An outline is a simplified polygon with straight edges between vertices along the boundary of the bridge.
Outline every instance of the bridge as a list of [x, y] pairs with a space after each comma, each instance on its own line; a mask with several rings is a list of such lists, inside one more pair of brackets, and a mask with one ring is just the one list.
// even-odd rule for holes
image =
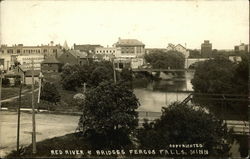
[[194, 63], [197, 63], [203, 61], [209, 60], [211, 58], [186, 58], [185, 61], [185, 69], [191, 68], [189, 67], [196, 64]]
[[146, 68], [140, 68], [136, 69], [132, 69], [133, 72], [193, 72], [196, 70], [194, 69], [160, 69]]

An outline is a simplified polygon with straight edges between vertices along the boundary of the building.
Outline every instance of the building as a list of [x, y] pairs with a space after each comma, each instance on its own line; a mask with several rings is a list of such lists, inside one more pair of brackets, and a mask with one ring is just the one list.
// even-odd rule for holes
[[3, 69], [5, 71], [9, 71], [14, 65], [14, 60], [13, 55], [7, 54], [3, 54], [5, 55], [0, 55], [0, 65], [1, 69]]
[[131, 59], [119, 58], [115, 58], [114, 61], [114, 65], [116, 69], [120, 70], [124, 68], [131, 68]]
[[249, 50], [249, 46], [247, 44], [241, 43], [241, 44], [234, 47], [234, 50], [236, 53], [241, 52], [248, 52]]
[[78, 50], [65, 50], [59, 58], [58, 56], [58, 61], [62, 63], [62, 64], [66, 64], [66, 63], [74, 65], [77, 64], [81, 65], [86, 64], [88, 63], [89, 57], [86, 52], [81, 52]]
[[136, 39], [123, 39], [119, 38], [117, 42], [112, 46], [115, 48], [116, 48], [115, 57], [116, 58], [114, 62], [115, 62], [115, 64], [116, 68], [121, 69], [126, 67], [133, 68], [137, 68], [143, 65], [144, 63], [143, 57], [145, 54], [145, 44], [144, 44], [140, 41]]
[[189, 51], [190, 50], [188, 50], [183, 46], [181, 44], [177, 44], [176, 46], [173, 44], [169, 43], [166, 50], [169, 51], [175, 51], [180, 52], [186, 57], [184, 58], [188, 58], [190, 54]]
[[[30, 85], [32, 84], [32, 70], [28, 69], [27, 68], [20, 65], [19, 66], [18, 65], [16, 69], [14, 69], [14, 71], [12, 73], [13, 76], [16, 76], [17, 75], [21, 77], [21, 80], [23, 84]], [[41, 71], [39, 70], [34, 70], [34, 82], [36, 85], [39, 81], [39, 75]]]
[[79, 45], [74, 44], [73, 49], [76, 50], [81, 51], [79, 52], [84, 52], [90, 54], [94, 54], [95, 53], [95, 49], [97, 48], [101, 48], [102, 46], [98, 44], [93, 45], [89, 44]]
[[50, 57], [46, 59], [41, 63], [41, 71], [44, 72], [48, 73], [53, 72], [60, 72], [62, 64], [55, 58], [57, 57]]
[[32, 70], [32, 61], [33, 59], [33, 64], [34, 70], [41, 70], [41, 64], [44, 60], [44, 58], [45, 60], [44, 55], [40, 54], [32, 54], [28, 55], [21, 55], [17, 56], [17, 62], [24, 68], [28, 70]]
[[97, 47], [99, 48], [95, 48], [95, 52], [94, 50], [95, 54], [110, 55], [116, 55], [118, 51], [118, 48], [112, 47]]
[[201, 44], [201, 57], [206, 58], [210, 58], [212, 55], [212, 44], [208, 41], [210, 40], [204, 40], [204, 43]]
[[102, 57], [103, 60], [107, 60], [110, 61], [114, 58], [122, 57], [121, 56], [121, 52], [120, 48], [112, 47], [97, 47], [99, 48], [95, 48], [95, 53], [94, 58], [97, 57]]
[[241, 56], [233, 55], [231, 55], [227, 58], [229, 58], [229, 60], [233, 62], [238, 64], [238, 62], [239, 64], [242, 60]]
[[130, 58], [143, 57], [145, 53], [145, 44], [144, 44], [140, 41], [139, 41], [136, 39], [123, 39], [119, 38], [118, 41], [119, 42], [116, 42], [113, 46], [117, 48], [120, 48], [121, 53], [120, 57], [126, 57]]
[[23, 44], [13, 45], [14, 46], [1, 45], [0, 51], [0, 55], [8, 54], [15, 55], [24, 55], [39, 54], [44, 55], [45, 58], [52, 56], [56, 56], [56, 57], [60, 55], [61, 53], [62, 47], [58, 44], [59, 45], [54, 45], [53, 41], [51, 41], [50, 44], [46, 45], [36, 46], [24, 46]]

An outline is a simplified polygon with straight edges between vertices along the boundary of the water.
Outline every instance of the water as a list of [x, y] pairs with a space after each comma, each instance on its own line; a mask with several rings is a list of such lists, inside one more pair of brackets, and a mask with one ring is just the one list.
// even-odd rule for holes
[[135, 84], [134, 87], [134, 92], [137, 97], [138, 98], [141, 105], [138, 109], [140, 111], [161, 112], [162, 107], [166, 107], [173, 102], [178, 101], [180, 102], [184, 100], [190, 93], [185, 91], [193, 91], [191, 81], [194, 73], [190, 72], [185, 73], [185, 78], [180, 79], [164, 80], [147, 82], [149, 81], [144, 81], [138, 82], [141, 84]]

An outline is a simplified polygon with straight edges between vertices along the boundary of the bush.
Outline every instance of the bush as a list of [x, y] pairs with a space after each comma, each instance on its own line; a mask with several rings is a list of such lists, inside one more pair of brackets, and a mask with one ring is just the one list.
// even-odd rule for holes
[[173, 103], [167, 108], [163, 108], [161, 118], [152, 123], [146, 122], [144, 123], [143, 128], [140, 129], [138, 133], [138, 139], [141, 147], [150, 149], [151, 148], [157, 148], [162, 149], [167, 147], [171, 144], [186, 144], [195, 143], [204, 144], [204, 149], [208, 149], [210, 156], [222, 156], [224, 157], [229, 156], [230, 147], [233, 141], [231, 136], [232, 130], [228, 130], [226, 124], [224, 124], [222, 120], [217, 119], [214, 115], [207, 113], [206, 110], [196, 107], [187, 105], [183, 105], [178, 103]]

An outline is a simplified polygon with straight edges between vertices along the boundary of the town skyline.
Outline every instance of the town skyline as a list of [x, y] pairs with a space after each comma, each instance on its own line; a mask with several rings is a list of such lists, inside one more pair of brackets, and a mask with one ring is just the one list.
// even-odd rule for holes
[[55, 44], [59, 43], [63, 45], [65, 39], [70, 47], [74, 44], [100, 44], [103, 46], [111, 46], [117, 41], [119, 37], [123, 39], [137, 39], [143, 42], [147, 48], [166, 48], [169, 43], [180, 44], [190, 49], [200, 49], [201, 45], [205, 40], [209, 40], [212, 44], [214, 49], [233, 49], [234, 46], [242, 43], [249, 44], [248, 40], [249, 36], [249, 27], [248, 1], [225, 1], [227, 2], [218, 1], [214, 2], [210, 1], [183, 1], [179, 2], [175, 1], [167, 2], [162, 1], [158, 2], [152, 1], [137, 2], [127, 1], [120, 1], [116, 2], [108, 1], [77, 1], [73, 2], [65, 1], [47, 1], [43, 2], [38, 0], [34, 1], [10, 1], [5, 1], [1, 2], [1, 43], [10, 46], [16, 44], [22, 44], [30, 46], [35, 46], [48, 43], [53, 40]]

